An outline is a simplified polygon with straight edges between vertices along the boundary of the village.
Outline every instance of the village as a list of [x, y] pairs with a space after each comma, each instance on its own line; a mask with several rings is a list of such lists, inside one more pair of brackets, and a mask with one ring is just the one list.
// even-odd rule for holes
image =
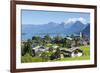
[[26, 41], [22, 42], [22, 50], [21, 48], [22, 52], [21, 50], [22, 58], [22, 62], [41, 62], [56, 61], [65, 60], [69, 58], [70, 59], [75, 59], [75, 57], [77, 61], [77, 58], [82, 59], [81, 57], [84, 57], [83, 60], [84, 58], [89, 59], [89, 50], [90, 50], [89, 46], [90, 42], [89, 44], [89, 40], [83, 33], [79, 32], [81, 33], [79, 35], [73, 34], [69, 36], [64, 37], [58, 36], [57, 36], [53, 38], [52, 38], [48, 35], [44, 36], [44, 38], [42, 38], [38, 36], [34, 36], [33, 35], [32, 40], [27, 40], [27, 43]]

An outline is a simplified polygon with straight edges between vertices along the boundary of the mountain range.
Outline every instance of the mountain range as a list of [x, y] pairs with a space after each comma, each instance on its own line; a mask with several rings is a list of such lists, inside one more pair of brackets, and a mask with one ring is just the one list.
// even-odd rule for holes
[[63, 23], [58, 23], [50, 22], [46, 24], [22, 24], [22, 39], [25, 39], [30, 38], [35, 35], [43, 35], [50, 34], [51, 36], [54, 35], [59, 35], [57, 34], [65, 35], [69, 35], [81, 32], [89, 36], [90, 36], [90, 24], [83, 24], [82, 22], [78, 21], [75, 22], [73, 23], [74, 22], [70, 23], [72, 22], [65, 24], [67, 23], [61, 22]]

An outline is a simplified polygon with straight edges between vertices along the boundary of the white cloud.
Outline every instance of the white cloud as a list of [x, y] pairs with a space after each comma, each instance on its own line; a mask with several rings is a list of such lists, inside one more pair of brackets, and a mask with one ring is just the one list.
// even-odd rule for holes
[[77, 21], [79, 21], [83, 23], [86, 23], [86, 20], [84, 18], [80, 17], [78, 18], [70, 18], [65, 21], [66, 25], [68, 23], [73, 23]]

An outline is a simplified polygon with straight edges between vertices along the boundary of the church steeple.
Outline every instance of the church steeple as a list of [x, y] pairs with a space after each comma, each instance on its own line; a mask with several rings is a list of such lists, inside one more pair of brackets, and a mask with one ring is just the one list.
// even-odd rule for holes
[[82, 32], [80, 32], [80, 38], [83, 38]]

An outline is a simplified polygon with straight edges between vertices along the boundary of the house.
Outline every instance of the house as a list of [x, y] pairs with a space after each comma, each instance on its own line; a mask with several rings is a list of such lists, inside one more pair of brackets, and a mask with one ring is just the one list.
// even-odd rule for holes
[[60, 46], [55, 45], [51, 46], [54, 48], [58, 48]]
[[[81, 32], [79, 33], [81, 34], [73, 34], [74, 39], [77, 39], [77, 45], [88, 45], [89, 43], [90, 42], [88, 37], [86, 37], [86, 35]], [[73, 40], [71, 46], [71, 47], [75, 47], [76, 43], [75, 40]]]
[[72, 38], [68, 36], [67, 35], [66, 39], [70, 40], [74, 39]]
[[37, 46], [33, 48], [32, 47], [32, 51], [35, 57], [35, 55], [40, 56], [41, 56], [41, 53], [49, 51], [47, 50], [49, 49], [42, 47], [44, 46]]
[[83, 55], [83, 51], [78, 47], [74, 47], [69, 49], [63, 50], [61, 50], [61, 52], [64, 56], [65, 57], [79, 57]]

